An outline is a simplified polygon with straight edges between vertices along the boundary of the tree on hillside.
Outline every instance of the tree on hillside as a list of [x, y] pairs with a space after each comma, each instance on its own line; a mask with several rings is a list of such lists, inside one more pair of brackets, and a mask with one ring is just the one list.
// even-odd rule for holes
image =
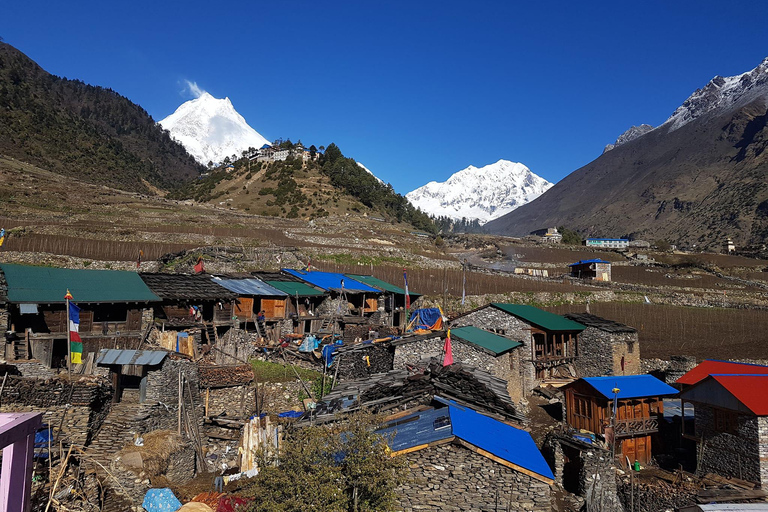
[[314, 146], [316, 145], [311, 145], [309, 149], [310, 156], [313, 160], [317, 154], [317, 148]]
[[558, 231], [562, 236], [562, 243], [566, 244], [577, 245], [581, 245], [583, 240], [579, 233], [573, 230], [567, 228], [563, 226], [558, 227]]
[[296, 512], [308, 510], [348, 512], [346, 511], [390, 511], [396, 508], [396, 488], [405, 482], [404, 471], [405, 460], [401, 457], [391, 457], [384, 437], [374, 432], [379, 423], [377, 417], [363, 411], [349, 416], [339, 423], [298, 428], [288, 431], [279, 455], [279, 465], [274, 465], [276, 460], [262, 455], [259, 464], [262, 469], [244, 493], [257, 499], [252, 509], [256, 512]]

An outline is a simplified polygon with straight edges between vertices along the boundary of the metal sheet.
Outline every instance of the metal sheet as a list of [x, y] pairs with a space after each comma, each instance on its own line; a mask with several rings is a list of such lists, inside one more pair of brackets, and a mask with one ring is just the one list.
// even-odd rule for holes
[[152, 366], [160, 364], [169, 353], [164, 351], [133, 350], [102, 349], [97, 358], [96, 363], [102, 365], [127, 365]]
[[256, 278], [232, 279], [213, 277], [212, 281], [227, 289], [240, 295], [264, 296], [271, 297], [287, 297], [286, 293], [273, 287], [262, 281]]

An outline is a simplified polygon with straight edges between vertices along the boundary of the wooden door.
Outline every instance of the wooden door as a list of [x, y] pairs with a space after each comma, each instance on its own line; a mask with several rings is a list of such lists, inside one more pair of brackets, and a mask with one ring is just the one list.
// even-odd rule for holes
[[285, 318], [286, 299], [261, 299], [261, 309], [265, 311], [265, 318]]
[[253, 298], [240, 297], [235, 304], [235, 316], [240, 319], [251, 319], [253, 312]]

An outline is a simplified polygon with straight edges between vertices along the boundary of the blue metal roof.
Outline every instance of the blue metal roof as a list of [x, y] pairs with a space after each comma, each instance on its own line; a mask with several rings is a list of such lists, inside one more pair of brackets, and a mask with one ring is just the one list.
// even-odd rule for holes
[[160, 364], [169, 353], [165, 351], [135, 350], [102, 349], [99, 354], [96, 360], [96, 364], [109, 365], [131, 365], [152, 366]]
[[435, 397], [436, 400], [447, 405], [447, 407], [419, 412], [396, 421], [393, 425], [378, 432], [384, 435], [394, 435], [389, 444], [393, 451], [399, 451], [452, 437], [456, 437], [503, 460], [537, 474], [547, 479], [554, 479], [553, 473], [529, 433], [481, 414], [469, 408], [459, 406], [456, 402]]
[[586, 377], [581, 379], [589, 384], [597, 391], [605, 397], [612, 400], [614, 396], [612, 389], [617, 388], [621, 391], [617, 394], [617, 399], [624, 399], [648, 397], [676, 395], [679, 391], [651, 375], [630, 375], [628, 376]]
[[628, 242], [629, 240], [628, 239], [618, 238], [588, 238], [585, 240], [590, 241], [624, 241]]
[[211, 277], [213, 282], [227, 289], [240, 295], [267, 296], [287, 297], [286, 293], [271, 286], [257, 278], [242, 278], [244, 279], [231, 278]]
[[339, 291], [341, 288], [341, 281], [344, 280], [344, 290], [353, 293], [372, 292], [381, 294], [381, 290], [372, 287], [339, 273], [316, 271], [307, 271], [288, 269], [282, 269], [286, 272], [301, 279], [306, 282], [325, 290]]
[[584, 264], [599, 263], [611, 263], [609, 262], [604, 260], [598, 259], [591, 259], [589, 260], [581, 260], [577, 262], [568, 265], [569, 267], [571, 266], [575, 266]]

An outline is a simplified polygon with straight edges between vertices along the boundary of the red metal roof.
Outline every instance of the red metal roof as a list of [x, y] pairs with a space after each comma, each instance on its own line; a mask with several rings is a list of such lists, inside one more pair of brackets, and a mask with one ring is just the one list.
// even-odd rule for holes
[[748, 374], [752, 375], [761, 374], [768, 374], [768, 366], [765, 366], [753, 364], [714, 360], [705, 360], [675, 381], [679, 384], [692, 385], [697, 383], [712, 374]]
[[758, 416], [768, 416], [768, 395], [765, 390], [768, 389], [768, 375], [712, 375], [712, 378], [719, 383], [738, 400], [751, 411]]

